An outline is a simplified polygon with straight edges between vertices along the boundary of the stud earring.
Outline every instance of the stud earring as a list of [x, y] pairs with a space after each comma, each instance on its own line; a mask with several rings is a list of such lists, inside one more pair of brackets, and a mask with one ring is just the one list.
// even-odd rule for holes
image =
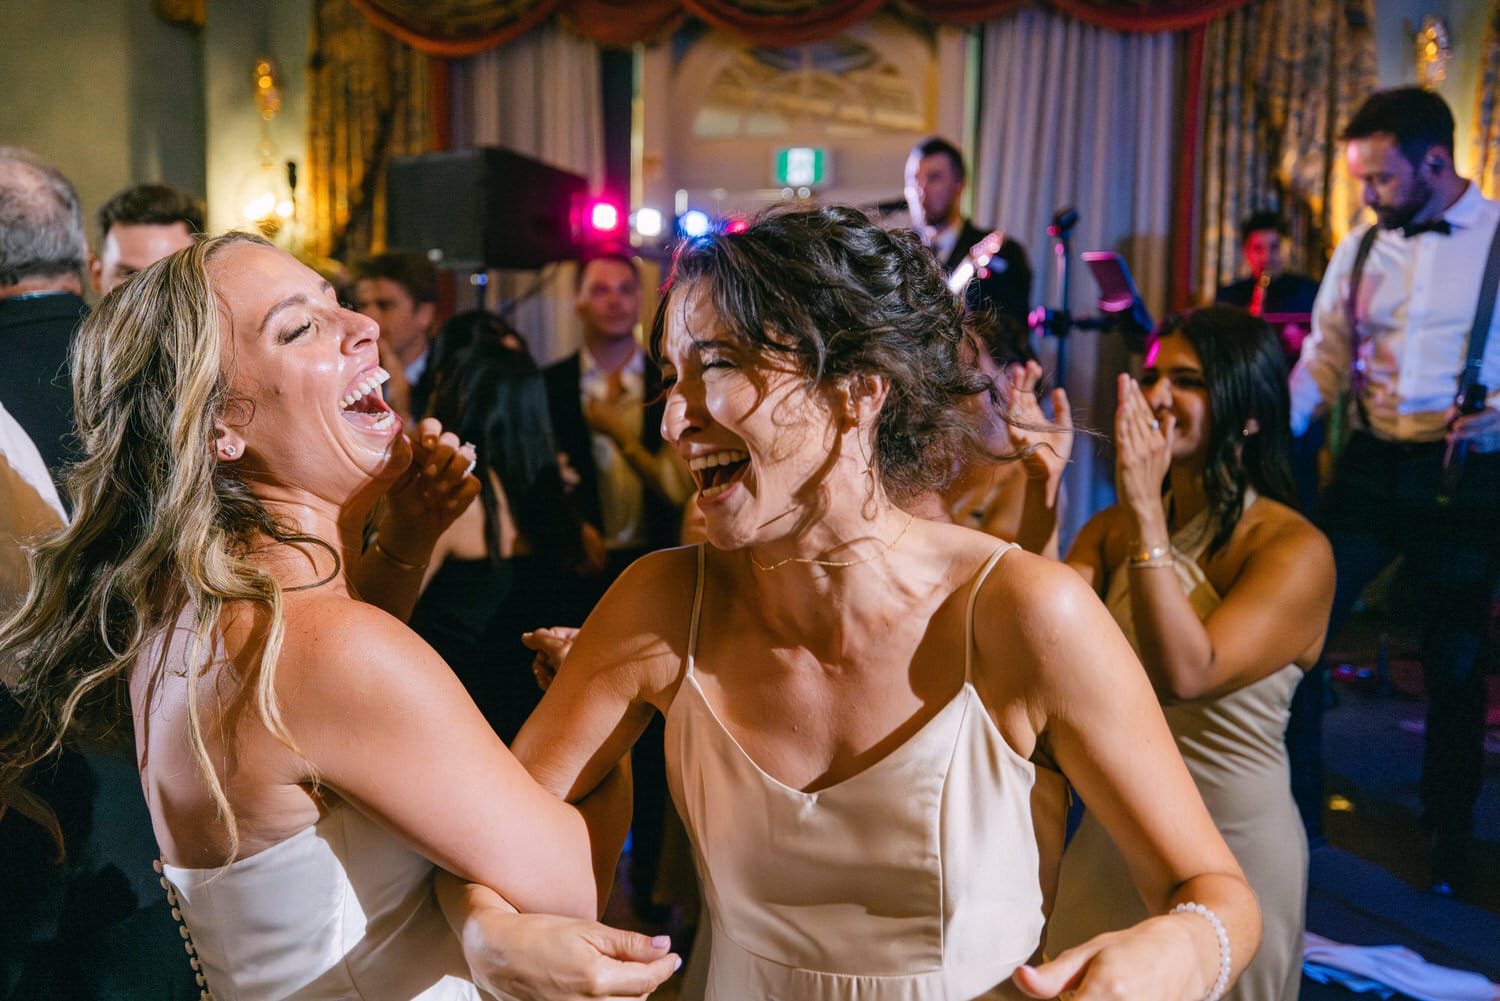
[[237, 447], [232, 444], [225, 444], [222, 450], [225, 457], [231, 459], [235, 457], [237, 453]]

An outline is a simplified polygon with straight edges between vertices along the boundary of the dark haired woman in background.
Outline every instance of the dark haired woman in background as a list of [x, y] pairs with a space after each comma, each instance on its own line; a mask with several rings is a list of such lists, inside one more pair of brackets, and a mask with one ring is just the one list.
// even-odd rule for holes
[[[1278, 339], [1265, 323], [1239, 309], [1211, 306], [1167, 323], [1150, 344], [1141, 383], [1121, 374], [1116, 425], [1118, 503], [1086, 523], [1067, 559], [1100, 595], [1136, 650], [1165, 710], [1168, 724], [1211, 814], [1260, 899], [1265, 930], [1260, 951], [1229, 996], [1244, 1001], [1278, 1001], [1298, 995], [1308, 848], [1290, 790], [1283, 738], [1292, 692], [1319, 654], [1334, 586], [1333, 556], [1324, 536], [1293, 509], [1285, 361]], [[1100, 822], [1090, 813], [1064, 854], [1057, 905], [1047, 934], [1051, 954], [1110, 930], [1127, 927], [1148, 914], [1131, 881], [1129, 868]]]
[[537, 623], [536, 592], [582, 558], [582, 521], [566, 498], [555, 447], [543, 381], [519, 334], [499, 316], [483, 310], [458, 314], [445, 324], [435, 342], [430, 414], [474, 447], [481, 495], [438, 540], [410, 626], [442, 655], [496, 731], [509, 742], [541, 697], [530, 671], [531, 653], [520, 644], [520, 634]]

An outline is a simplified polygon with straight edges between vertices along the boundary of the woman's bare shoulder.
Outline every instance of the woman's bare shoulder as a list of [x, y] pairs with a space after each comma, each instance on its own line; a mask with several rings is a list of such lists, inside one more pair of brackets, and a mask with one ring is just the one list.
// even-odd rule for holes
[[1246, 513], [1230, 545], [1244, 559], [1260, 554], [1304, 564], [1313, 569], [1332, 571], [1332, 550], [1327, 538], [1309, 519], [1292, 507], [1262, 496]]
[[[596, 679], [611, 678], [622, 688], [651, 698], [673, 686], [686, 655], [700, 558], [697, 545], [653, 552], [635, 561], [618, 577], [587, 618], [564, 667]], [[712, 553], [705, 554], [712, 563]]]

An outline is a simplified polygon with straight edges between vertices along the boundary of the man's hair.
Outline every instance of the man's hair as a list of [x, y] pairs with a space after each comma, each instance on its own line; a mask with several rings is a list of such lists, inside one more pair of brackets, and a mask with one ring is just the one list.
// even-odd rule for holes
[[961, 182], [966, 180], [966, 170], [962, 154], [955, 145], [943, 138], [935, 136], [927, 139], [913, 147], [911, 153], [921, 158], [937, 155], [946, 156], [952, 165], [957, 178]]
[[629, 248], [619, 244], [605, 244], [589, 250], [580, 258], [574, 276], [574, 288], [576, 293], [582, 289], [584, 276], [590, 264], [600, 260], [609, 260], [621, 262], [630, 268], [639, 282], [640, 276], [639, 267]]
[[402, 285], [408, 292], [416, 304], [436, 303], [439, 297], [437, 273], [433, 264], [424, 255], [403, 251], [391, 251], [370, 257], [356, 263], [352, 270], [356, 282], [362, 280], [387, 279]]
[[1284, 222], [1278, 213], [1270, 211], [1258, 211], [1249, 215], [1241, 222], [1239, 233], [1241, 244], [1245, 243], [1253, 233], [1268, 230], [1274, 231], [1280, 235], [1285, 236], [1287, 231]]
[[22, 148], [0, 146], [0, 286], [15, 285], [28, 277], [58, 277], [80, 274], [88, 257], [80, 199], [72, 183], [58, 170]]
[[162, 182], [149, 182], [131, 186], [118, 192], [97, 210], [96, 217], [101, 239], [106, 236], [113, 225], [169, 225], [182, 222], [190, 235], [202, 235], [205, 231], [205, 206], [201, 200], [182, 190]]
[[1345, 127], [1340, 137], [1344, 141], [1367, 138], [1382, 133], [1393, 134], [1401, 154], [1416, 167], [1432, 146], [1441, 146], [1451, 153], [1454, 147], [1455, 124], [1451, 110], [1442, 97], [1423, 88], [1411, 86], [1378, 91], [1365, 100]]

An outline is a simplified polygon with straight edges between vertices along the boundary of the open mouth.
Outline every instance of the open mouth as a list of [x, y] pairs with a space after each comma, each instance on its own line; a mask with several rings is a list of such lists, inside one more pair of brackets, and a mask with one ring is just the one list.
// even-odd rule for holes
[[749, 454], [741, 450], [728, 449], [692, 458], [689, 462], [689, 468], [699, 488], [701, 499], [710, 499], [721, 494], [740, 478], [748, 467]]
[[384, 431], [395, 425], [398, 419], [395, 413], [384, 400], [379, 389], [390, 377], [388, 371], [378, 367], [363, 374], [346, 392], [340, 402], [340, 413], [344, 419], [359, 428], [369, 431]]

